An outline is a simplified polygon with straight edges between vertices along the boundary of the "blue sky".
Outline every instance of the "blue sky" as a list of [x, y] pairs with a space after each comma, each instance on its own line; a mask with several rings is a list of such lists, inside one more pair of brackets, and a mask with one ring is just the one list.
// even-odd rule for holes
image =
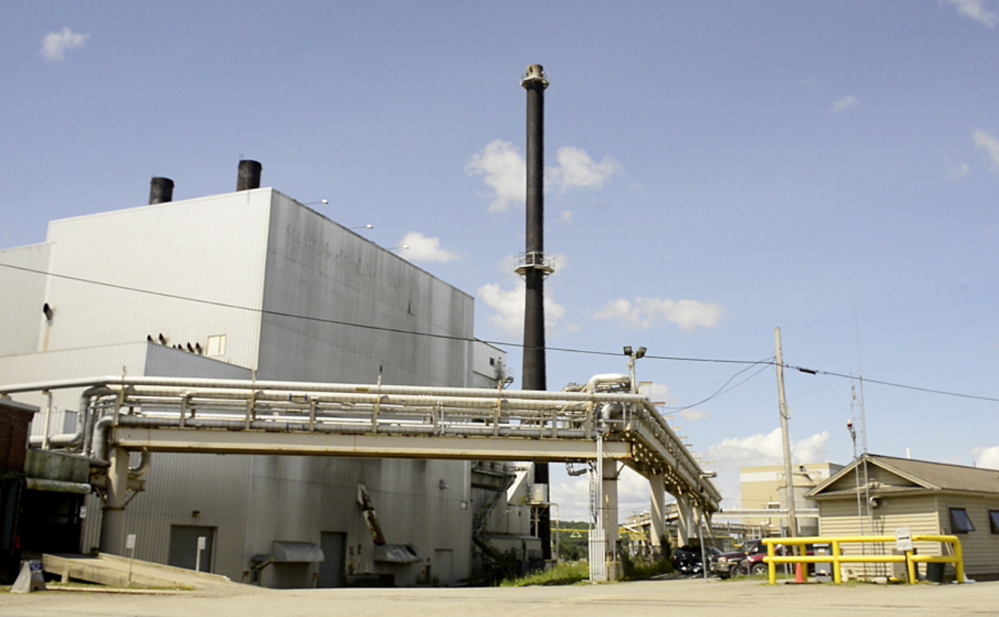
[[[365, 235], [385, 247], [410, 246], [403, 256], [476, 297], [476, 332], [483, 340], [520, 343], [522, 301], [511, 259], [524, 250], [523, 175], [525, 95], [518, 82], [527, 64], [543, 63], [552, 83], [546, 94], [546, 247], [559, 266], [548, 282], [548, 344], [562, 350], [548, 353], [548, 389], [627, 369], [622, 345], [649, 348], [637, 371], [708, 468], [717, 469], [727, 508], [736, 507], [738, 467], [780, 463], [776, 380], [773, 366], [733, 363], [770, 360], [774, 353], [774, 327], [782, 329], [785, 363], [820, 371], [816, 376], [788, 369], [786, 382], [797, 461], [848, 462], [853, 454], [845, 420], [857, 411], [846, 376], [863, 372], [868, 445], [874, 453], [999, 468], [999, 387], [999, 293], [993, 273], [999, 230], [999, 31], [999, 0], [604, 2], [31, 2], [0, 1], [0, 248], [41, 242], [48, 220], [143, 205], [152, 175], [172, 177], [176, 200], [232, 191], [240, 157], [263, 162], [263, 183], [303, 202], [330, 201], [318, 209], [346, 226], [374, 225]], [[553, 491], [564, 519], [585, 517], [586, 491], [556, 469]], [[622, 482], [623, 513], [646, 507], [642, 483], [628, 476]], [[978, 399], [877, 384], [873, 380], [984, 398]], [[519, 377], [520, 353], [509, 346], [511, 369]]]

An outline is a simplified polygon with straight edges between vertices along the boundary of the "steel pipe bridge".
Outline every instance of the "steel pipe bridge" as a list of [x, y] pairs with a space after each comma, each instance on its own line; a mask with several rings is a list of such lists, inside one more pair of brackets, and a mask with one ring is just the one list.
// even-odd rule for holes
[[708, 516], [719, 510], [720, 494], [688, 450], [647, 398], [625, 391], [631, 386], [626, 375], [595, 376], [588, 384], [557, 392], [432, 387], [143, 377], [110, 377], [0, 387], [2, 395], [82, 387], [80, 435], [45, 437], [46, 443], [67, 445], [85, 454], [110, 462], [102, 545], [107, 534], [110, 548], [118, 544], [117, 515], [123, 519], [128, 467], [128, 452], [185, 452], [194, 453], [567, 462], [593, 462], [601, 480], [601, 507], [615, 512], [604, 528], [616, 531], [616, 463], [626, 464], [651, 481], [653, 512], [662, 507], [665, 490], [688, 509]]

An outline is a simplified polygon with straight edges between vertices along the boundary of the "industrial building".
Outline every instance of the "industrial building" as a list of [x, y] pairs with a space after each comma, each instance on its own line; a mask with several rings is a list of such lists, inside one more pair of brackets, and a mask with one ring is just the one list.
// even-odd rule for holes
[[[506, 360], [503, 351], [474, 340], [472, 297], [310, 208], [270, 188], [260, 188], [261, 164], [241, 161], [236, 192], [173, 202], [171, 180], [154, 178], [147, 205], [50, 222], [45, 243], [0, 251], [0, 384], [28, 383], [106, 375], [181, 377], [309, 382], [374, 383], [451, 387], [496, 387]], [[510, 488], [514, 473], [505, 465], [476, 466], [466, 461], [242, 455], [161, 454], [132, 461], [135, 496], [128, 504], [126, 519], [136, 558], [221, 573], [235, 580], [275, 587], [338, 586], [352, 584], [451, 584], [473, 576], [473, 519], [499, 488]], [[31, 428], [41, 452], [82, 439], [83, 425], [78, 421], [79, 389], [14, 397], [42, 409]], [[100, 499], [69, 490], [82, 483], [53, 480], [47, 490], [78, 495], [60, 516], [83, 530], [79, 546], [62, 546], [62, 551], [88, 551], [98, 546]], [[403, 550], [373, 551], [362, 500], [372, 505], [387, 543]], [[506, 535], [527, 535], [529, 515], [520, 527], [504, 521]], [[35, 485], [36, 500], [47, 489]]]

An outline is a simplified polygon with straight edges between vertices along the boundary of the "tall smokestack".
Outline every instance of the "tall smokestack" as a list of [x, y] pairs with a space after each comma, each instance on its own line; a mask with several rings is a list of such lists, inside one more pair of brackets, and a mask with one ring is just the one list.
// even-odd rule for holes
[[260, 187], [262, 167], [261, 163], [253, 160], [240, 160], [238, 170], [237, 191], [256, 189]]
[[171, 202], [174, 187], [174, 183], [171, 179], [163, 177], [153, 177], [150, 182], [149, 205]]
[[[527, 91], [526, 158], [526, 249], [524, 258], [517, 270], [526, 280], [523, 352], [522, 387], [526, 390], [546, 390], [545, 335], [544, 324], [544, 278], [554, 270], [545, 258], [543, 235], [544, 228], [543, 185], [544, 163], [544, 92], [549, 84], [540, 65], [529, 65], [520, 85]], [[549, 506], [543, 505], [538, 508], [537, 527], [534, 531], [541, 542], [543, 557], [546, 561], [551, 559], [551, 528]], [[549, 484], [548, 463], [535, 463], [534, 483], [547, 491]], [[549, 500], [546, 495], [542, 500], [547, 504]]]

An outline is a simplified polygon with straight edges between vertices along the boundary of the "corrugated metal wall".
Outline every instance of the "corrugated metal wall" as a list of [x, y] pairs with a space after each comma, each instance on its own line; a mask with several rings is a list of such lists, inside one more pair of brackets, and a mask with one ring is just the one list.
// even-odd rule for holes
[[[55, 245], [50, 265], [54, 273], [104, 283], [98, 284], [52, 277], [45, 300], [58, 310], [51, 329], [49, 349], [63, 349], [137, 342], [163, 334], [170, 345], [198, 342], [204, 347], [210, 334], [227, 334], [227, 353], [219, 359], [250, 368], [255, 368], [259, 341], [259, 313], [253, 310], [261, 302], [271, 192], [270, 188], [213, 197], [168, 203], [51, 222], [47, 240]], [[205, 302], [247, 307], [243, 310]]]
[[[30, 271], [5, 267], [0, 267], [0, 307], [0, 351], [0, 356], [37, 351], [44, 342], [44, 336], [39, 335], [46, 321], [42, 309], [45, 302], [48, 277]], [[0, 263], [30, 270], [47, 272], [52, 247], [49, 243], [0, 251]], [[4, 375], [0, 372], [0, 384]]]
[[[268, 256], [264, 309], [279, 314], [264, 314], [261, 337], [261, 355], [258, 375], [264, 378], [373, 383], [381, 372], [384, 382], [393, 384], [467, 386], [471, 375], [471, 339], [473, 335], [473, 298], [428, 274], [398, 256], [282, 196], [275, 193]], [[304, 315], [314, 319], [302, 319], [283, 315]]]

